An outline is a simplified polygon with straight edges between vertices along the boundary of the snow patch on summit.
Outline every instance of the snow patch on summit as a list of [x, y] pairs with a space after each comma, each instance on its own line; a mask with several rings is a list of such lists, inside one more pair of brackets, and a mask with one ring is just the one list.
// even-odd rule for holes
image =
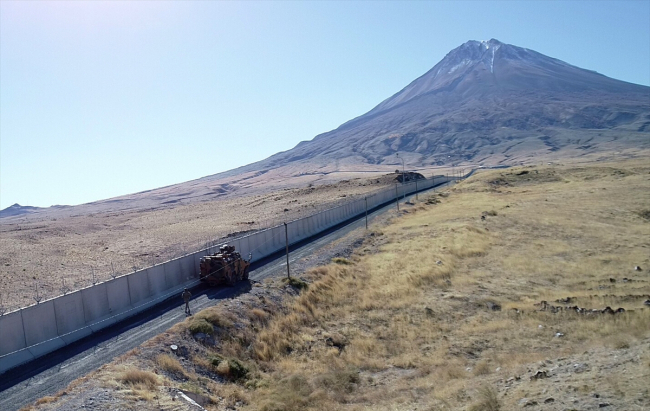
[[492, 48], [492, 56], [490, 65], [490, 69], [491, 73], [494, 73], [494, 60], [496, 51], [499, 49], [500, 45], [496, 45], [496, 46]]
[[471, 62], [471, 60], [467, 59], [463, 59], [460, 63], [450, 68], [450, 69], [448, 72], [448, 74], [450, 74], [454, 72], [460, 68], [464, 66], [469, 65]]

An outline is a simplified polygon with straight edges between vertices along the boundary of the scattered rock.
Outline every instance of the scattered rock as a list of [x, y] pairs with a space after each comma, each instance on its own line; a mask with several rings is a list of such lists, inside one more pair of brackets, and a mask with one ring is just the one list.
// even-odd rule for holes
[[599, 403], [599, 408], [603, 408], [608, 407], [612, 404], [606, 403]]
[[560, 338], [564, 336], [565, 334], [560, 332], [556, 332], [555, 336], [556, 338]]
[[641, 267], [639, 266], [635, 266], [634, 269], [634, 271], [642, 271]]
[[328, 346], [336, 347], [337, 348], [341, 351], [344, 349], [347, 344], [347, 341], [345, 337], [339, 334], [334, 333], [324, 339], [326, 340], [325, 341]]
[[535, 374], [529, 378], [532, 380], [536, 380], [541, 379], [548, 378], [548, 375], [546, 371], [540, 371], [542, 370], [538, 371]]
[[577, 363], [573, 365], [573, 372], [577, 373], [581, 373], [587, 371], [589, 368], [587, 364], [583, 363]]
[[550, 397], [548, 398], [544, 401], [545, 404], [549, 404], [554, 402], [555, 400], [554, 398]]
[[501, 311], [502, 306], [498, 304], [493, 302], [487, 302], [487, 304], [486, 304], [489, 309], [493, 311]]

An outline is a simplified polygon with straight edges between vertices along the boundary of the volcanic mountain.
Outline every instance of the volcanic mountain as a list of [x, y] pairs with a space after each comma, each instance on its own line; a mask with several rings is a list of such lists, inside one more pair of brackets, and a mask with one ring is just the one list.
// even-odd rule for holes
[[[650, 88], [617, 80], [569, 64], [528, 49], [506, 44], [493, 39], [488, 41], [468, 41], [450, 52], [429, 71], [368, 112], [310, 140], [301, 142], [294, 148], [240, 168], [175, 185], [88, 204], [91, 209], [142, 208], [209, 200], [248, 188], [266, 190], [276, 187], [302, 185], [313, 182], [326, 182], [349, 177], [353, 171], [394, 171], [404, 158], [407, 169], [446, 165], [510, 165], [571, 158], [588, 160], [611, 159], [650, 154]], [[12, 214], [23, 210], [10, 210]]]
[[466, 163], [481, 164], [513, 164], [538, 159], [572, 157], [602, 158], [610, 153], [633, 155], [637, 150], [650, 148], [650, 88], [617, 80], [569, 64], [528, 49], [510, 45], [493, 39], [488, 41], [470, 41], [453, 50], [429, 71], [367, 113], [345, 123], [336, 129], [299, 144], [295, 148], [272, 156], [265, 160], [232, 171], [227, 174], [274, 169], [280, 167], [316, 172], [320, 169], [347, 168], [362, 164], [396, 164], [395, 153], [399, 153], [412, 166], [419, 166]]

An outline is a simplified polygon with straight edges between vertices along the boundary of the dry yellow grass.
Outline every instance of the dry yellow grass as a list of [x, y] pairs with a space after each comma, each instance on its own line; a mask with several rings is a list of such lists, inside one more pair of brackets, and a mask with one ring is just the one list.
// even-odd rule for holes
[[[255, 357], [270, 369], [268, 384], [253, 393], [251, 403], [264, 410], [285, 409], [355, 409], [371, 406], [375, 409], [409, 409], [408, 403], [450, 410], [472, 405], [473, 409], [496, 409], [513, 407], [512, 399], [499, 400], [491, 383], [505, 375], [516, 374], [536, 360], [579, 353], [591, 347], [627, 348], [649, 337], [650, 313], [642, 308], [642, 297], [650, 292], [645, 276], [631, 270], [635, 265], [648, 266], [647, 240], [650, 236], [650, 227], [640, 211], [650, 203], [649, 167], [633, 163], [627, 167], [533, 168], [486, 172], [454, 187], [441, 204], [411, 209], [409, 214], [383, 229], [375, 250], [354, 258], [354, 264], [334, 264], [313, 274], [315, 281], [295, 301], [288, 313], [272, 319], [259, 335], [254, 346]], [[571, 305], [592, 309], [624, 307], [628, 312], [614, 315], [540, 312], [539, 301], [554, 301], [572, 296]], [[381, 379], [392, 372], [391, 383], [380, 387], [366, 381]], [[344, 344], [332, 344], [331, 332], [344, 336]], [[636, 388], [623, 386], [622, 393]]]
[[[185, 385], [222, 399], [207, 409], [284, 410], [499, 410], [520, 409], [524, 398], [541, 395], [542, 383], [503, 385], [515, 377], [530, 383], [529, 375], [548, 361], [585, 356], [597, 371], [612, 350], [635, 359], [620, 367], [603, 366], [607, 373], [570, 375], [573, 382], [562, 381], [560, 389], [576, 388], [567, 396], [594, 399], [592, 393], [606, 394], [611, 399], [645, 404], [650, 363], [650, 312], [642, 303], [650, 294], [648, 275], [650, 223], [644, 215], [650, 203], [650, 165], [640, 162], [574, 167], [534, 167], [482, 172], [430, 201], [424, 198], [386, 226], [374, 228], [356, 254], [307, 273], [308, 286], [282, 307], [260, 296], [265, 308], [227, 310], [222, 304], [200, 313], [165, 334], [189, 337], [193, 322], [199, 321], [213, 327], [219, 348], [206, 348], [190, 358], [195, 371], [183, 369], [189, 380]], [[107, 386], [130, 387], [123, 378], [129, 366], [112, 365], [101, 375]], [[553, 306], [576, 306], [587, 309], [624, 308], [626, 312], [615, 314], [580, 314], [572, 310], [543, 310], [542, 300]], [[220, 383], [202, 380], [195, 370], [206, 370], [226, 378]], [[146, 399], [153, 391], [145, 385], [133, 396]], [[157, 358], [158, 367], [177, 367], [166, 359]], [[232, 377], [240, 366], [247, 370], [244, 377]], [[135, 354], [124, 359], [147, 364]], [[556, 406], [561, 400], [561, 392], [554, 392]], [[173, 387], [179, 383], [158, 376]]]
[[142, 387], [150, 390], [154, 389], [157, 385], [158, 381], [156, 375], [150, 372], [142, 370], [134, 369], [130, 369], [125, 371], [122, 375], [120, 379], [124, 384], [136, 387]]
[[180, 375], [185, 376], [185, 371], [178, 360], [178, 359], [167, 354], [161, 354], [156, 357], [156, 363], [161, 369], [170, 373], [175, 373]]

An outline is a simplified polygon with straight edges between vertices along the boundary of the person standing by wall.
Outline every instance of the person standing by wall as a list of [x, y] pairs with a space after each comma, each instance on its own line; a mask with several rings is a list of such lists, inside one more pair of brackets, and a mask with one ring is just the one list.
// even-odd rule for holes
[[183, 293], [181, 295], [185, 303], [185, 313], [189, 315], [191, 315], [190, 307], [189, 306], [189, 302], [191, 298], [192, 295], [190, 291], [186, 288], [185, 288]]

